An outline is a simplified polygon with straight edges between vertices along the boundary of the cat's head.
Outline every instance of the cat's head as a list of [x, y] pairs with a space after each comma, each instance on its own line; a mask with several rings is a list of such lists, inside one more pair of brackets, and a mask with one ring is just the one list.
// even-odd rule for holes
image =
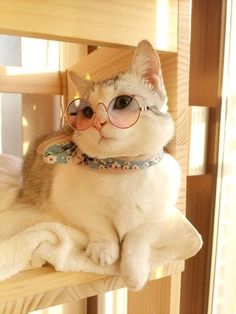
[[[158, 55], [148, 41], [141, 41], [138, 46], [128, 72], [121, 74], [112, 79], [96, 83], [82, 79], [73, 72], [70, 73], [70, 77], [76, 86], [81, 97], [88, 100], [96, 114], [92, 124], [88, 129], [81, 131], [75, 131], [73, 137], [73, 141], [77, 143], [81, 150], [88, 155], [92, 157], [102, 158], [113, 157], [130, 157], [134, 156], [155, 154], [168, 143], [173, 135], [174, 129], [173, 121], [167, 111], [167, 98], [163, 81], [160, 62]], [[140, 107], [146, 107], [157, 106], [158, 110], [167, 115], [159, 115], [149, 110], [145, 111], [141, 111], [137, 122], [128, 128], [119, 128], [110, 122], [106, 110], [111, 100], [120, 95], [132, 95], [139, 104]]]

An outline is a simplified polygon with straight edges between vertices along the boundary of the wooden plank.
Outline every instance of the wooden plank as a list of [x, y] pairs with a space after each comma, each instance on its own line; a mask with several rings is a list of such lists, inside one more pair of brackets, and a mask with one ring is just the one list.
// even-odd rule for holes
[[142, 291], [138, 292], [129, 292], [128, 297], [128, 314], [142, 314], [146, 313], [151, 314], [159, 314], [157, 313], [166, 314], [170, 314], [170, 302], [171, 296], [169, 288], [171, 284], [171, 277], [161, 279], [157, 282], [153, 281], [148, 283]]
[[26, 74], [12, 75], [8, 74], [7, 68], [0, 67], [0, 92], [5, 93], [15, 93], [36, 94], [57, 95], [61, 95], [61, 80], [59, 72], [49, 73], [38, 73]]
[[[100, 294], [104, 292], [113, 290], [124, 287], [124, 281], [119, 277], [113, 276], [99, 275], [79, 272], [77, 273], [64, 273], [54, 271], [52, 267], [46, 266], [42, 268], [23, 272], [18, 274], [10, 279], [0, 283], [0, 313], [5, 313], [18, 314], [27, 313], [34, 310], [81, 299]], [[175, 261], [158, 268], [157, 271], [152, 273], [150, 277], [150, 280], [161, 278], [179, 273], [183, 270], [183, 262], [179, 262]]]
[[210, 107], [209, 114], [208, 130], [206, 171], [207, 175], [189, 177], [187, 187], [187, 216], [202, 235], [204, 245], [198, 255], [186, 262], [186, 269], [182, 276], [181, 295], [181, 314], [189, 313], [193, 314], [204, 313], [208, 312], [208, 306], [210, 278], [211, 256], [215, 205], [216, 175], [218, 158], [220, 108], [222, 66], [221, 62], [223, 53], [223, 40], [225, 11], [225, 1], [217, 0], [193, 0], [192, 5], [192, 19], [190, 71], [190, 105], [196, 104]]
[[[63, 304], [53, 308], [47, 310], [40, 313], [39, 314], [51, 314], [49, 313], [60, 314], [90, 314], [88, 313], [87, 312], [87, 303], [86, 299], [82, 299], [84, 300], [71, 301], [73, 302]], [[33, 314], [38, 314], [36, 311], [36, 313], [30, 313]]]
[[84, 43], [93, 45], [116, 46], [126, 45], [127, 46], [136, 46], [139, 41], [145, 38], [152, 42], [157, 49], [164, 51], [177, 51], [177, 26], [178, 4], [178, 0], [151, 0], [147, 1], [139, 0], [116, 0], [112, 1], [102, 0], [103, 1], [93, 0], [82, 1], [74, 0], [49, 0], [45, 1], [13, 0], [10, 1], [2, 0], [0, 14], [0, 33], [23, 36]]
[[216, 107], [219, 101], [219, 91], [221, 87], [221, 77], [220, 70], [222, 66], [221, 62], [222, 48], [222, 42], [221, 37], [224, 31], [222, 27], [222, 6], [224, 1], [220, 0], [192, 0], [192, 7], [191, 51], [190, 66], [190, 105], [198, 105]]
[[203, 237], [203, 247], [199, 253], [193, 258], [186, 261], [185, 271], [182, 275], [181, 296], [181, 314], [189, 313], [194, 314], [207, 313], [206, 309], [208, 300], [208, 288], [209, 274], [206, 266], [208, 262], [211, 249], [211, 241], [208, 240], [211, 232], [211, 210], [212, 204], [211, 204], [213, 188], [213, 179], [212, 175], [201, 175], [197, 176], [192, 176], [188, 177], [187, 204], [187, 217], [194, 225]]
[[170, 306], [170, 314], [179, 314], [180, 309], [181, 291], [181, 273], [177, 273], [179, 274], [173, 275], [171, 277], [171, 287], [170, 291], [171, 295]]
[[93, 297], [88, 297], [87, 300], [87, 314], [98, 314], [98, 297], [96, 296], [91, 296]]
[[146, 313], [151, 314], [179, 314], [180, 286], [180, 281], [181, 274], [179, 273], [175, 275], [174, 274], [170, 277], [163, 278], [157, 281], [152, 281], [148, 283], [145, 287], [145, 289], [139, 292], [129, 292], [128, 303], [128, 314], [142, 314]]

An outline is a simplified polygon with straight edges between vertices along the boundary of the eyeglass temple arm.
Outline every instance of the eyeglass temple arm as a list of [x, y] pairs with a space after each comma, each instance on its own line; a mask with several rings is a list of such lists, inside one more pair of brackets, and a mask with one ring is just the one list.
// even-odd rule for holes
[[140, 111], [146, 111], [150, 110], [151, 111], [156, 115], [164, 117], [168, 117], [169, 115], [168, 113], [164, 113], [159, 110], [157, 106], [153, 105], [154, 106], [150, 106], [140, 107]]

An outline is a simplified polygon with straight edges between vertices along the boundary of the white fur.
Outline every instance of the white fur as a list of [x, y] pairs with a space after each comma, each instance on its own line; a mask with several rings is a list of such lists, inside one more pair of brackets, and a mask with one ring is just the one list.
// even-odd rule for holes
[[[171, 156], [166, 154], [163, 160], [155, 167], [140, 171], [119, 173], [101, 173], [90, 169], [85, 166], [80, 166], [71, 164], [67, 166], [58, 165], [54, 182], [52, 198], [54, 205], [64, 218], [67, 223], [84, 231], [89, 235], [91, 242], [88, 252], [95, 262], [99, 262], [104, 265], [113, 263], [119, 256], [119, 244], [122, 239], [126, 243], [126, 253], [123, 246], [122, 255], [136, 255], [135, 249], [143, 257], [144, 261], [143, 269], [139, 258], [134, 258], [133, 265], [126, 266], [128, 269], [134, 267], [135, 274], [139, 277], [141, 271], [145, 272], [147, 276], [149, 272], [146, 263], [148, 260], [148, 251], [145, 255], [145, 248], [149, 247], [155, 243], [151, 242], [158, 239], [158, 234], [164, 232], [161, 227], [161, 222], [165, 217], [176, 202], [180, 173], [178, 165]], [[130, 286], [133, 288], [140, 288], [145, 283], [136, 278], [135, 283]], [[145, 244], [140, 253], [141, 242]], [[136, 262], [140, 265], [138, 270], [136, 267]], [[132, 234], [131, 240], [127, 237]], [[124, 273], [130, 272], [123, 270]]]
[[[121, 257], [121, 272], [129, 288], [138, 289], [143, 287], [149, 275], [149, 260], [150, 248], [158, 240], [158, 236], [165, 232], [162, 227], [162, 220], [168, 216], [170, 210], [176, 203], [180, 179], [180, 171], [177, 163], [170, 155], [165, 154], [164, 158], [157, 165], [144, 170], [123, 172], [95, 171], [85, 166], [73, 165], [58, 165], [56, 169], [51, 200], [55, 210], [59, 211], [68, 224], [78, 227], [89, 235], [90, 241], [86, 252], [94, 261], [103, 265], [108, 265], [113, 263]], [[151, 111], [141, 112], [140, 117], [136, 124], [127, 129], [119, 129], [110, 123], [103, 105], [96, 105], [102, 103], [107, 107], [112, 98], [118, 95], [127, 94], [134, 95], [141, 106], [155, 105], [161, 110], [166, 101], [164, 85], [158, 90], [154, 90], [148, 81], [137, 75], [137, 64], [133, 67], [135, 71], [120, 75], [118, 80], [112, 83], [97, 84], [91, 92], [88, 99], [97, 111], [96, 119], [103, 124], [99, 130], [95, 125], [80, 133], [75, 131], [73, 138], [83, 152], [93, 157], [101, 158], [114, 157], [123, 157], [133, 158], [139, 156], [148, 156], [153, 157], [171, 139], [174, 129], [172, 119], [154, 115]], [[147, 58], [140, 58], [138, 53], [134, 62], [147, 62]], [[141, 66], [141, 73], [145, 72], [143, 63]], [[155, 54], [153, 49], [150, 54]], [[108, 139], [101, 136], [110, 137]]]

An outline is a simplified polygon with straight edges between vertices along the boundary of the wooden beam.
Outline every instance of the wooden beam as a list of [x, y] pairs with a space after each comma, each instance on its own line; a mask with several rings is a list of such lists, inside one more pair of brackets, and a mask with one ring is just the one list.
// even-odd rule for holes
[[190, 90], [189, 94], [190, 100], [190, 105], [197, 105], [213, 107], [217, 107], [219, 100], [222, 76], [220, 72], [222, 67], [222, 44], [223, 42], [221, 37], [224, 32], [224, 27], [222, 23], [222, 8], [224, 0], [193, 0], [192, 5], [191, 51], [190, 56]]
[[160, 314], [179, 314], [180, 287], [180, 281], [181, 273], [176, 274], [171, 276], [172, 277], [163, 278], [157, 281], [152, 281], [147, 284], [143, 290], [136, 292], [128, 292], [128, 314], [141, 314], [145, 313]]
[[57, 95], [61, 95], [61, 80], [59, 72], [49, 73], [39, 73], [27, 74], [11, 75], [7, 74], [7, 68], [0, 67], [0, 92], [5, 93], [15, 93], [36, 94]]
[[192, 7], [191, 51], [190, 56], [190, 105], [200, 105], [210, 107], [209, 113], [206, 168], [206, 175], [194, 176], [189, 177], [187, 181], [187, 217], [202, 235], [204, 244], [202, 249], [197, 256], [186, 262], [186, 269], [182, 276], [181, 293], [181, 314], [189, 313], [194, 314], [203, 314], [208, 313], [208, 308], [210, 277], [211, 257], [212, 249], [216, 186], [218, 155], [220, 110], [221, 96], [222, 64], [225, 10], [226, 1], [218, 0], [192, 0]]
[[128, 292], [128, 313], [137, 314], [149, 313], [156, 314], [160, 313], [163, 314], [170, 314], [170, 308], [171, 292], [170, 288], [171, 282], [171, 277], [158, 280], [158, 283], [154, 281], [148, 283], [143, 290], [136, 292]]
[[[18, 314], [27, 313], [42, 308], [64, 303], [71, 302], [109, 291], [124, 287], [124, 281], [119, 277], [115, 276], [99, 275], [88, 273], [76, 272], [78, 273], [68, 272], [69, 273], [56, 272], [52, 267], [46, 266], [42, 268], [26, 271], [18, 274], [10, 279], [0, 283], [0, 313], [5, 313]], [[158, 268], [156, 272], [151, 275], [150, 280], [162, 278], [173, 274], [177, 274], [183, 271], [183, 261], [175, 261]]]
[[177, 51], [177, 28], [178, 0], [151, 0], [147, 1], [139, 0], [116, 0], [112, 1], [102, 0], [89, 0], [85, 1], [71, 0], [66, 1], [62, 0], [33, 1], [25, 0], [10, 0], [12, 1], [2, 0], [0, 14], [0, 33], [6, 34], [41, 38], [73, 42], [77, 42], [101, 46], [136, 46], [139, 41], [143, 39], [148, 39], [157, 49], [165, 51]]
[[194, 225], [203, 237], [203, 247], [199, 253], [194, 258], [187, 260], [185, 270], [182, 275], [181, 294], [181, 314], [191, 313], [192, 314], [206, 314], [207, 310], [206, 306], [208, 302], [208, 272], [207, 265], [209, 258], [209, 251], [211, 251], [211, 244], [209, 240], [211, 231], [211, 205], [213, 186], [213, 179], [212, 175], [198, 175], [188, 177], [187, 204], [187, 217]]

